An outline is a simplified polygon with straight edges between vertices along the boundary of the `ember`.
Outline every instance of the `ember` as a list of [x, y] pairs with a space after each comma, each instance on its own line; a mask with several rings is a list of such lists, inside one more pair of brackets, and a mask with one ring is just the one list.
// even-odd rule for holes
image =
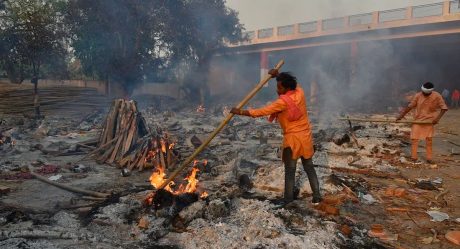
[[200, 113], [204, 113], [206, 110], [204, 106], [205, 105], [199, 105], [196, 110], [196, 111]]

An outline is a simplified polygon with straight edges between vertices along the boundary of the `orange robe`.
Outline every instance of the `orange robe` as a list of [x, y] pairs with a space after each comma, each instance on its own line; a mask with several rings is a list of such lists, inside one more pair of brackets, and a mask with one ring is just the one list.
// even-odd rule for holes
[[297, 159], [300, 157], [307, 159], [312, 157], [314, 153], [313, 144], [312, 133], [307, 111], [306, 100], [305, 101], [304, 91], [298, 86], [294, 94], [289, 96], [300, 110], [301, 114], [302, 114], [299, 120], [293, 121], [288, 120], [288, 113], [287, 104], [280, 98], [268, 105], [259, 109], [255, 109], [249, 110], [249, 114], [253, 117], [267, 116], [275, 113], [279, 113], [277, 119], [283, 131], [284, 138], [283, 141], [283, 148], [291, 147], [293, 154], [292, 159]]
[[[440, 110], [447, 110], [448, 108], [444, 101], [442, 97], [439, 93], [434, 91], [429, 96], [425, 96], [422, 92], [417, 93], [414, 97], [408, 107], [415, 109], [414, 120], [419, 121], [431, 121], [435, 119], [439, 114]], [[434, 126], [431, 124], [413, 124], [411, 131], [411, 139], [421, 139], [432, 138], [434, 134]]]

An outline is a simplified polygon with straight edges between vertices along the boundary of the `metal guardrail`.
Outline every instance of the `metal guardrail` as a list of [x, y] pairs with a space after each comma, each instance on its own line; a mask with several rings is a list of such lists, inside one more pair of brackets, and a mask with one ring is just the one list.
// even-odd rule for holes
[[337, 18], [327, 19], [322, 21], [322, 26], [323, 30], [327, 30], [344, 28], [345, 26], [345, 20], [342, 16], [342, 18]]
[[401, 20], [406, 19], [406, 15], [407, 11], [406, 8], [402, 8], [400, 9], [395, 9], [384, 11], [380, 11], [379, 14], [379, 21], [380, 23], [385, 22], [393, 21], [397, 20]]
[[258, 30], [258, 32], [257, 37], [260, 38], [268, 38], [272, 36], [273, 36], [273, 28], [266, 28], [268, 29], [264, 29]]
[[459, 1], [451, 1], [450, 4], [449, 9], [451, 14], [452, 13], [460, 13], [460, 5]]
[[277, 28], [277, 32], [278, 36], [280, 36], [291, 35], [295, 33], [295, 25], [288, 25], [286, 26], [282, 26]]
[[444, 3], [434, 3], [436, 4], [431, 4], [418, 6], [414, 6], [412, 10], [412, 17], [415, 18], [419, 18], [433, 16], [441, 16], [443, 13], [443, 9]]
[[298, 25], [299, 33], [309, 33], [317, 31], [317, 21], [313, 21], [315, 22], [311, 22], [301, 23]]
[[354, 15], [349, 17], [349, 25], [352, 26], [363, 25], [367, 24], [371, 24], [373, 20], [372, 21], [373, 17], [372, 13], [366, 13], [368, 14], [364, 14]]

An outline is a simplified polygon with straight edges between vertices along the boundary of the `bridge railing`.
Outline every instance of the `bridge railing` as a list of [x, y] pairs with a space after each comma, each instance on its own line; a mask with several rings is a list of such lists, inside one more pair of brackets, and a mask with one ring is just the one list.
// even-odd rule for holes
[[402, 8], [348, 16], [294, 24], [245, 32], [246, 41], [235, 44], [229, 46], [237, 46], [298, 39], [327, 35], [359, 31], [373, 29], [397, 27], [432, 22], [441, 22], [450, 20], [446, 16], [456, 20], [460, 18], [460, 7], [459, 0], [450, 0], [437, 3]]

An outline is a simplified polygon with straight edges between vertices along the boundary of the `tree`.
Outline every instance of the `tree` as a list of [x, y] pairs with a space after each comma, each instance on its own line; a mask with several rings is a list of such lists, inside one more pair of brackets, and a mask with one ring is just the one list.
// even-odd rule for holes
[[213, 54], [219, 49], [223, 47], [228, 43], [235, 43], [242, 40], [242, 36], [243, 26], [239, 23], [238, 14], [237, 12], [225, 6], [225, 0], [191, 0], [187, 2], [187, 8], [190, 12], [190, 26], [192, 37], [190, 46], [193, 51], [195, 60], [193, 65], [194, 69], [188, 78], [189, 83], [188, 88], [191, 96], [200, 96], [200, 101], [203, 105], [206, 98], [209, 93], [209, 89], [207, 83], [207, 78], [209, 67]]
[[65, 67], [66, 63], [64, 62], [66, 53], [65, 39], [67, 35], [62, 13], [67, 3], [63, 0], [6, 0], [4, 3], [4, 13], [0, 23], [1, 31], [1, 39], [2, 43], [0, 51], [4, 59], [2, 64], [6, 65], [6, 71], [15, 72], [14, 68], [19, 68], [19, 72], [20, 76], [19, 81], [23, 80], [24, 67], [29, 65], [34, 86], [34, 103], [36, 117], [40, 116], [38, 96], [38, 82], [43, 65], [50, 67], [54, 67], [53, 70], [57, 70], [56, 65], [60, 65]]
[[210, 58], [214, 50], [224, 45], [226, 41], [236, 41], [241, 39], [241, 28], [236, 13], [226, 7], [224, 0], [213, 0], [209, 1], [201, 0], [115, 0], [111, 1], [97, 0], [71, 0], [67, 22], [71, 25], [74, 34], [73, 43], [76, 57], [80, 60], [85, 74], [119, 83], [128, 94], [138, 84], [145, 80], [161, 81], [178, 79], [184, 70], [196, 72], [189, 78], [195, 78], [208, 66]]

